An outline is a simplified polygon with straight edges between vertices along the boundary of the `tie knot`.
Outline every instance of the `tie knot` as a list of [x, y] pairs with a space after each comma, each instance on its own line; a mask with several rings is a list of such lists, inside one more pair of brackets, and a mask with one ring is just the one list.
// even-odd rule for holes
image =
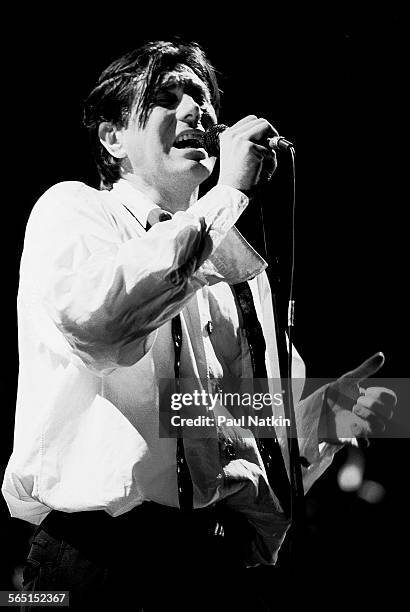
[[147, 225], [148, 225], [147, 229], [148, 229], [157, 223], [160, 222], [166, 221], [172, 219], [172, 215], [169, 213], [159, 208], [153, 208], [149, 213], [147, 219]]

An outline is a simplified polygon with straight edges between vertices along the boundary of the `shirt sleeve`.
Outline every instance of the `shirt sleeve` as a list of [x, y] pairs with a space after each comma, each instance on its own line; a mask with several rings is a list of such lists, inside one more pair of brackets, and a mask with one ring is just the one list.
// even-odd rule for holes
[[298, 435], [300, 456], [306, 460], [306, 466], [302, 467], [303, 486], [306, 494], [316, 481], [326, 470], [331, 464], [335, 453], [342, 448], [343, 444], [334, 444], [326, 442], [320, 442], [318, 433], [319, 429], [319, 424], [324, 404], [327, 385], [325, 385], [298, 403], [295, 412]]
[[[176, 213], [171, 220], [157, 224], [144, 235], [126, 240], [122, 239], [114, 216], [102, 203], [102, 194], [80, 183], [62, 183], [49, 189], [36, 204], [28, 223], [21, 268], [21, 286], [41, 302], [54, 323], [69, 343], [72, 351], [86, 364], [98, 370], [133, 364], [148, 351], [154, 341], [156, 329], [178, 313], [197, 290], [207, 283], [223, 280], [223, 275], [211, 259], [248, 203], [246, 196], [233, 188], [225, 187], [215, 188], [188, 210]], [[239, 270], [240, 263], [232, 250], [231, 256]]]

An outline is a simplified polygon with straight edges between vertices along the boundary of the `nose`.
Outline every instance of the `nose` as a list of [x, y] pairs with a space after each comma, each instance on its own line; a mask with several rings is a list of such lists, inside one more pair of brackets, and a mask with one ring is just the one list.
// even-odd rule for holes
[[178, 106], [176, 116], [177, 120], [188, 124], [192, 128], [196, 128], [200, 121], [202, 112], [199, 104], [188, 94], [184, 93], [180, 102]]

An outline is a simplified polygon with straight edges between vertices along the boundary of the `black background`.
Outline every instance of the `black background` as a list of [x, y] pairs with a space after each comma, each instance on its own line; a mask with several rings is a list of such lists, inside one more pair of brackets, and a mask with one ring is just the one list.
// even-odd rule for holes
[[[222, 97], [222, 122], [230, 124], [249, 113], [265, 117], [297, 147], [296, 275], [295, 280], [296, 314], [295, 342], [306, 363], [308, 377], [337, 377], [381, 349], [387, 358], [380, 376], [396, 378], [408, 376], [406, 327], [408, 274], [403, 262], [408, 252], [408, 228], [404, 184], [406, 141], [404, 134], [406, 69], [405, 50], [406, 34], [404, 12], [390, 3], [386, 9], [341, 7], [279, 10], [276, 2], [265, 6], [244, 5], [223, 16], [205, 4], [141, 10], [122, 4], [107, 11], [98, 8], [93, 16], [65, 7], [10, 16], [5, 23], [12, 36], [3, 53], [3, 168], [2, 297], [3, 345], [0, 377], [2, 400], [0, 467], [4, 468], [11, 450], [18, 363], [15, 306], [19, 261], [27, 218], [36, 199], [51, 185], [62, 180], [81, 180], [97, 187], [97, 180], [81, 121], [82, 102], [101, 70], [114, 58], [146, 41], [178, 35], [203, 45], [220, 74]], [[407, 530], [407, 440], [375, 440], [366, 453], [366, 477], [381, 483], [387, 492], [382, 502], [374, 506], [337, 488], [337, 471], [348, 455], [341, 450], [332, 467], [309, 494], [309, 568], [320, 576], [324, 573], [339, 576], [347, 595], [354, 581], [366, 571], [381, 580], [388, 569], [401, 567], [400, 553]], [[278, 171], [264, 197], [265, 232], [272, 252], [280, 256], [282, 272], [286, 272], [289, 231], [289, 160], [281, 154]], [[6, 568], [22, 559], [30, 529], [22, 522], [8, 519], [5, 504], [1, 504], [2, 564]], [[250, 240], [260, 245], [259, 220], [251, 209], [240, 226]], [[9, 579], [5, 568], [1, 581], [7, 589]], [[399, 410], [410, 409], [399, 401]], [[377, 588], [388, 588], [382, 581]]]

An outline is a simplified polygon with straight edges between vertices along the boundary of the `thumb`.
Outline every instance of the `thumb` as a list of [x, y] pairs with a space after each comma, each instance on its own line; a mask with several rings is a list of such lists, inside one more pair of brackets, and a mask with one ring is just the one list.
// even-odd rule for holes
[[378, 352], [371, 357], [366, 360], [359, 366], [355, 369], [346, 373], [341, 377], [344, 379], [354, 379], [359, 382], [367, 378], [378, 371], [383, 365], [385, 361], [384, 353]]

